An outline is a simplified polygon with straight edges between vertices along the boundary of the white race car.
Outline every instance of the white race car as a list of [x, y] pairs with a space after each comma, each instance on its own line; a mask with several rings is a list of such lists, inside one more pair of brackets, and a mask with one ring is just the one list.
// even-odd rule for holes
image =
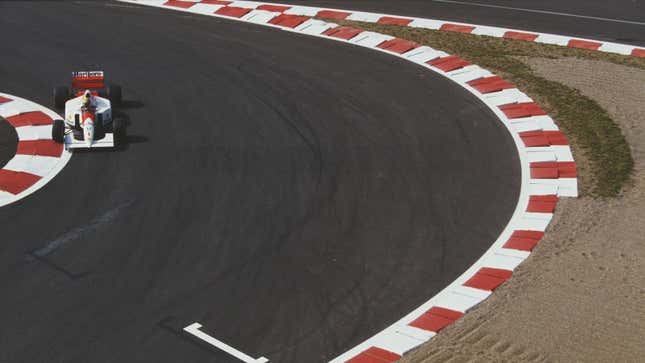
[[72, 73], [72, 92], [66, 87], [56, 87], [53, 92], [54, 104], [57, 109], [64, 109], [65, 120], [55, 120], [52, 129], [52, 139], [57, 142], [65, 144], [66, 149], [85, 148], [117, 147], [124, 144], [126, 140], [126, 126], [124, 120], [117, 118], [113, 118], [112, 105], [118, 106], [121, 102], [121, 86], [113, 85], [105, 86], [103, 71], [81, 71]]

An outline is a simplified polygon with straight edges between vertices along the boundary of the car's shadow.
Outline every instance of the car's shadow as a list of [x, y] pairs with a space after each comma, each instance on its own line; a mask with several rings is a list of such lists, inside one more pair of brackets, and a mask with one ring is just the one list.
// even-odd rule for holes
[[127, 135], [127, 144], [132, 144], [143, 143], [148, 142], [149, 138], [145, 136], [141, 135]]
[[142, 102], [134, 100], [123, 100], [118, 107], [113, 108], [113, 117], [117, 117], [123, 119], [125, 122], [126, 126], [130, 126], [132, 122], [130, 116], [124, 111], [130, 109], [136, 109], [141, 108], [145, 106]]
[[[114, 116], [122, 118], [125, 121], [126, 127], [130, 127], [132, 125], [132, 121], [130, 117], [125, 110], [142, 108], [146, 105], [143, 102], [135, 100], [123, 100], [119, 106], [115, 109], [113, 111]], [[113, 149], [119, 151], [124, 151], [128, 149], [130, 144], [135, 144], [148, 142], [149, 140], [148, 136], [138, 135], [127, 135], [126, 143]]]
[[144, 105], [142, 102], [135, 100], [122, 100], [120, 105], [119, 108], [122, 109], [136, 109], [144, 107]]
[[84, 148], [80, 148], [74, 149], [74, 153], [82, 154], [91, 152], [92, 153], [106, 153], [126, 151], [131, 144], [145, 143], [149, 141], [148, 137], [141, 135], [127, 135], [127, 139], [124, 144], [113, 147], [106, 147]]

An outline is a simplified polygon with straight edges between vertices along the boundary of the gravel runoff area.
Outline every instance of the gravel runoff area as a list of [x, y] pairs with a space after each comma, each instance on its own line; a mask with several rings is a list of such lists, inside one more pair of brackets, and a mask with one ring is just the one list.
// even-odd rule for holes
[[13, 157], [16, 151], [18, 139], [17, 134], [15, 130], [8, 121], [0, 117], [0, 168], [4, 167], [9, 160]]
[[[552, 59], [534, 58], [526, 60], [536, 73], [547, 79], [557, 81], [576, 89], [605, 108], [620, 127], [630, 146], [636, 164], [632, 181], [617, 198], [605, 199], [586, 197], [574, 199], [564, 198], [558, 204], [556, 213], [545, 237], [529, 257], [514, 273], [513, 277], [494, 292], [491, 297], [432, 339], [430, 343], [405, 356], [401, 361], [406, 363], [491, 361], [495, 362], [540, 361], [574, 362], [642, 362], [645, 355], [645, 236], [643, 229], [645, 218], [645, 70], [600, 61], [571, 58]], [[576, 155], [577, 160], [585, 156]]]

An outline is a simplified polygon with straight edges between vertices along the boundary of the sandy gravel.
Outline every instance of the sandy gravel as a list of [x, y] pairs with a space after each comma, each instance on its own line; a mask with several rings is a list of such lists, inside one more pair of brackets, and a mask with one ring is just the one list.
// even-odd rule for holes
[[621, 127], [632, 149], [636, 167], [633, 184], [628, 187], [620, 198], [608, 200], [595, 200], [587, 197], [562, 200], [545, 238], [526, 261], [515, 271], [514, 276], [488, 299], [455, 324], [444, 330], [427, 345], [407, 355], [401, 362], [453, 362], [488, 361], [623, 362], [645, 362], [645, 71], [608, 63], [570, 58], [566, 59], [532, 59], [528, 62], [540, 76], [577, 88], [605, 108]]

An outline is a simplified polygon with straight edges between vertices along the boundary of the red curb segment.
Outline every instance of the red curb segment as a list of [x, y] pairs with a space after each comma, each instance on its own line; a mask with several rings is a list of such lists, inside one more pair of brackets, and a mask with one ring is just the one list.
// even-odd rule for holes
[[632, 56], [641, 57], [645, 57], [645, 49], [638, 48], [634, 48], [636, 49], [633, 49], [631, 54]]
[[415, 42], [400, 38], [396, 38], [391, 40], [383, 42], [376, 47], [387, 50], [395, 53], [402, 54], [417, 48], [421, 46], [420, 44]]
[[523, 132], [519, 133], [520, 138], [522, 139], [526, 147], [537, 147], [557, 145], [568, 145], [568, 141], [565, 136], [561, 131], [546, 131], [539, 130], [535, 131], [531, 131]]
[[396, 25], [406, 26], [413, 21], [411, 20], [413, 19], [395, 17], [383, 16], [376, 22], [381, 24]]
[[567, 45], [569, 47], [570, 47], [586, 49], [594, 50], [598, 50], [598, 49], [602, 44], [597, 42], [587, 41], [574, 39], [570, 39]]
[[27, 141], [19, 141], [17, 147], [16, 154], [25, 155], [35, 155], [44, 156], [59, 157], [62, 153], [64, 148], [63, 144], [56, 143], [52, 140], [29, 140]]
[[4, 169], [0, 169], [0, 190], [8, 192], [15, 195], [18, 194], [27, 189], [37, 182], [41, 177], [36, 175], [24, 172], [18, 172]]
[[462, 312], [435, 306], [430, 309], [408, 325], [429, 331], [438, 332], [464, 315]]
[[187, 9], [191, 7], [196, 4], [195, 2], [176, 0], [170, 0], [165, 3], [162, 5]]
[[250, 12], [253, 9], [237, 7], [229, 6], [225, 6], [215, 11], [215, 14], [231, 17], [239, 18]]
[[485, 267], [480, 269], [474, 276], [464, 283], [464, 286], [475, 288], [488, 291], [492, 291], [499, 286], [509, 278], [511, 277], [512, 271], [508, 270], [493, 268], [489, 268]]
[[217, 0], [201, 0], [202, 5], [203, 4], [220, 5], [224, 5], [224, 6], [228, 5], [233, 1]]
[[546, 115], [546, 112], [538, 105], [534, 102], [522, 102], [524, 103], [519, 103], [504, 105], [499, 107], [501, 111], [503, 111], [507, 117], [511, 119], [527, 117], [534, 116]]
[[351, 359], [346, 361], [346, 363], [391, 363], [396, 361], [402, 357], [395, 353], [376, 347], [371, 347]]
[[570, 178], [575, 178], [577, 175], [577, 171], [576, 167], [575, 162], [534, 162], [530, 164], [531, 178], [538, 179], [547, 179]]
[[512, 31], [508, 31], [504, 33], [503, 38], [518, 39], [518, 40], [533, 41], [539, 36], [538, 34], [522, 32]]
[[475, 26], [470, 26], [455, 24], [447, 23], [443, 23], [439, 30], [451, 31], [456, 32], [466, 33], [470, 33], [474, 30]]
[[333, 19], [346, 19], [352, 13], [346, 12], [337, 11], [329, 10], [320, 10], [316, 15], [317, 17]]
[[262, 10], [274, 12], [279, 12], [281, 13], [290, 9], [292, 7], [290, 6], [284, 6], [276, 5], [264, 4], [257, 7], [258, 10]]
[[559, 174], [559, 178], [577, 178], [577, 167], [575, 162], [557, 162], [557, 165]]
[[558, 179], [558, 167], [534, 166], [532, 163], [530, 169], [530, 174], [531, 178], [536, 179]]
[[558, 199], [557, 195], [546, 195], [542, 196], [530, 196], [526, 211], [536, 213], [554, 213], [555, 209]]
[[7, 121], [15, 127], [28, 126], [49, 125], [53, 123], [52, 118], [40, 111], [33, 111], [20, 114], [6, 118]]
[[363, 32], [362, 30], [349, 27], [345, 26], [341, 26], [327, 30], [322, 34], [332, 37], [348, 40]]
[[281, 26], [285, 27], [294, 28], [299, 25], [308, 20], [309, 20], [309, 17], [294, 15], [282, 14], [270, 20], [269, 23], [272, 24]]
[[467, 84], [476, 89], [481, 93], [488, 93], [500, 91], [506, 89], [516, 88], [514, 85], [498, 76], [491, 76], [489, 77], [483, 78], [467, 82]]
[[426, 63], [442, 70], [445, 72], [451, 71], [457, 69], [462, 68], [471, 64], [467, 61], [453, 55], [450, 55], [432, 60], [427, 62]]
[[5, 97], [0, 96], [0, 103], [4, 103], [12, 101], [13, 100]]
[[544, 232], [536, 231], [518, 230], [513, 232], [511, 236], [504, 245], [503, 248], [513, 249], [525, 251], [531, 251], [544, 236]]

